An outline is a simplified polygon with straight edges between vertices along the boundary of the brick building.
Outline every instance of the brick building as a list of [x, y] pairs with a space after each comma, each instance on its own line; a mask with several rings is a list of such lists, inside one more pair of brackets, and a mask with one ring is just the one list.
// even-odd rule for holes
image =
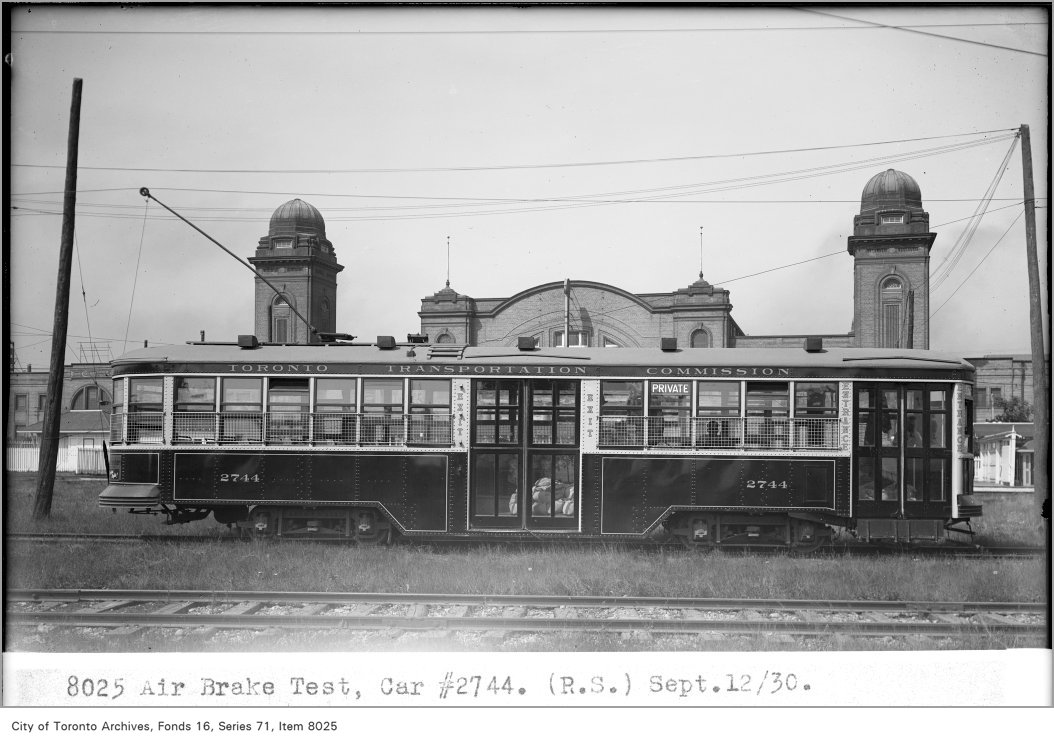
[[318, 341], [298, 314], [304, 316], [318, 332], [335, 332], [337, 274], [345, 268], [337, 262], [332, 243], [326, 237], [324, 219], [316, 208], [300, 199], [294, 199], [277, 208], [270, 219], [268, 234], [260, 238], [254, 257], [248, 258], [261, 276], [255, 277], [255, 334], [263, 342], [304, 344]]
[[[528, 288], [510, 297], [475, 298], [447, 287], [421, 300], [420, 330], [434, 341], [470, 345], [515, 345], [519, 337], [532, 336], [540, 347], [581, 346], [641, 347], [658, 345], [660, 338], [676, 338], [680, 346], [697, 348], [766, 347], [801, 347], [803, 335], [746, 335], [731, 316], [732, 304], [729, 290], [710, 285], [700, 273], [698, 281], [669, 293], [633, 294], [613, 285], [581, 280], [548, 283]], [[854, 264], [853, 332], [821, 336], [830, 347], [929, 347], [929, 253], [936, 235], [929, 231], [929, 214], [923, 210], [920, 187], [910, 175], [890, 169], [873, 176], [862, 191], [860, 213], [854, 217], [854, 231], [846, 246]]]
[[1032, 359], [1030, 354], [999, 355], [992, 354], [966, 359], [976, 367], [977, 383], [975, 394], [975, 421], [992, 421], [1002, 414], [1002, 402], [1017, 398], [1029, 403], [1033, 402], [1033, 382]]
[[[108, 433], [108, 417], [111, 405], [111, 369], [108, 363], [74, 363], [64, 368], [60, 432], [60, 448], [71, 446], [99, 446]], [[5, 428], [5, 444], [39, 444], [45, 412], [49, 376], [47, 371], [35, 371], [29, 365], [25, 371], [8, 373], [8, 409]]]

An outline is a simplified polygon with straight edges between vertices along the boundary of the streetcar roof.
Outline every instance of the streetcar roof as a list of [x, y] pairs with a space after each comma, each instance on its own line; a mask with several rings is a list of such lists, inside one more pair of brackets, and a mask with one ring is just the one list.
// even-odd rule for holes
[[112, 361], [114, 367], [137, 364], [245, 364], [249, 363], [447, 365], [564, 365], [602, 366], [727, 367], [752, 366], [864, 369], [877, 368], [912, 371], [925, 370], [973, 370], [973, 366], [960, 356], [924, 350], [853, 348], [832, 348], [813, 353], [800, 348], [727, 348], [662, 350], [658, 348], [545, 348], [519, 351], [516, 347], [463, 347], [419, 344], [413, 346], [401, 344], [394, 349], [381, 349], [373, 345], [330, 344], [326, 345], [264, 345], [251, 349], [244, 349], [235, 344], [194, 343], [152, 347], [134, 350]]

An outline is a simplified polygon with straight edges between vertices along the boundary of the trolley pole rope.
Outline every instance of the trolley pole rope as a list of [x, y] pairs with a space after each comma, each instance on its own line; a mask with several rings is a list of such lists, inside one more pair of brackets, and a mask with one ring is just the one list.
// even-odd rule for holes
[[[285, 296], [255, 268], [249, 263], [245, 261], [193, 223], [159, 200], [151, 194], [148, 188], [142, 187], [139, 191], [140, 195], [156, 202], [166, 210], [187, 224], [251, 271], [262, 281], [267, 285], [279, 296]], [[301, 319], [313, 335], [318, 335], [318, 330], [287, 300], [286, 304], [294, 314]]]

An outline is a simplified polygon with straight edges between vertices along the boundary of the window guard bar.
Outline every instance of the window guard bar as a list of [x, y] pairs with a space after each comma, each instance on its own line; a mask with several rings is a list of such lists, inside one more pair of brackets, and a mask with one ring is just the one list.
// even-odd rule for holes
[[620, 416], [609, 415], [600, 417], [599, 446], [628, 448], [691, 447], [701, 449], [737, 449], [840, 450], [839, 421], [837, 417], [806, 418], [738, 417]]
[[171, 426], [171, 443], [178, 445], [217, 445], [232, 444], [337, 446], [452, 446], [452, 415], [448, 413], [414, 413], [408, 414], [280, 411], [264, 412], [177, 412], [145, 412], [117, 414], [111, 416], [110, 439], [111, 444], [164, 444], [164, 427]]
[[[164, 427], [171, 426], [171, 444], [194, 445], [252, 444], [267, 445], [303, 444], [313, 446], [452, 446], [452, 414], [415, 413], [405, 414], [324, 412], [176, 412], [123, 413], [111, 415], [110, 444], [164, 444]], [[816, 418], [631, 416], [606, 415], [600, 417], [599, 447], [625, 448], [690, 447], [704, 449], [840, 450], [839, 421], [837, 417]]]

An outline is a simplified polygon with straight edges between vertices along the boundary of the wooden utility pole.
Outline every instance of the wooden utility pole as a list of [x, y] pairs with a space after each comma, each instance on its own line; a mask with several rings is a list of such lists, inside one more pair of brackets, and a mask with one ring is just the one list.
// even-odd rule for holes
[[38, 470], [38, 481], [33, 513], [35, 519], [45, 518], [50, 515], [59, 446], [64, 365], [74, 236], [78, 150], [82, 79], [74, 78], [73, 85], [68, 142], [62, 225], [53, 331], [50, 369]]
[[1035, 502], [1038, 510], [1045, 515], [1049, 531], [1050, 513], [1050, 474], [1048, 465], [1050, 445], [1050, 398], [1045, 354], [1042, 291], [1037, 244], [1035, 213], [1035, 199], [1029, 125], [1020, 125], [1022, 153], [1027, 259], [1030, 300], [1031, 346], [1033, 379], [1033, 415], [1035, 430], [1035, 448], [1033, 474]]

